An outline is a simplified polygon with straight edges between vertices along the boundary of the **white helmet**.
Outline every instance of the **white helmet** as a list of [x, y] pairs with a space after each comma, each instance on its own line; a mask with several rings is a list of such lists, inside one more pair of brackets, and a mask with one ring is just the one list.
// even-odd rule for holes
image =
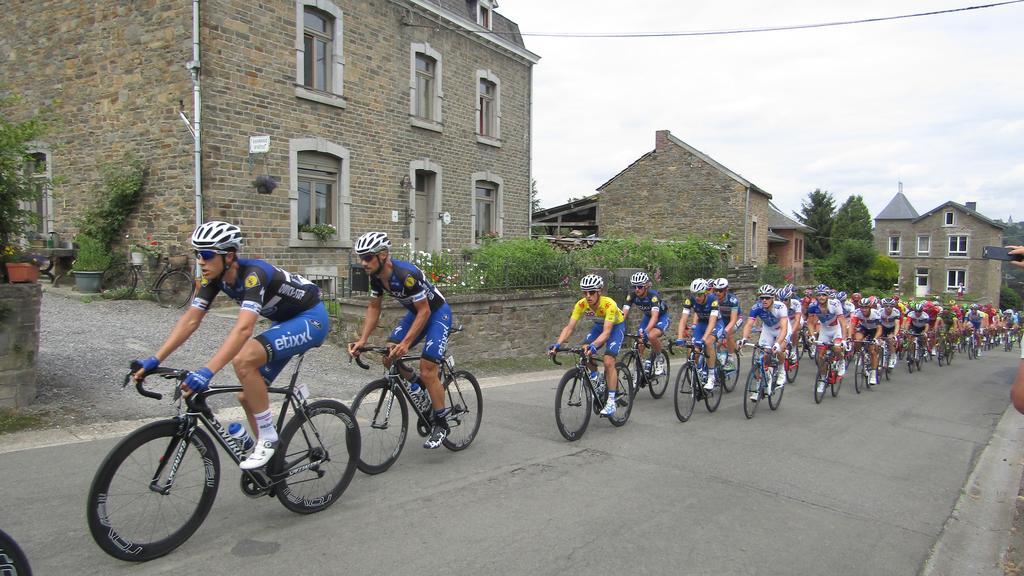
[[599, 290], [603, 288], [604, 284], [602, 277], [595, 274], [588, 274], [581, 278], [580, 285], [581, 290], [588, 291]]
[[194, 248], [201, 249], [226, 250], [232, 248], [236, 250], [241, 246], [243, 239], [240, 229], [236, 225], [221, 221], [209, 221], [198, 226], [191, 235], [191, 242]]
[[390, 250], [391, 245], [387, 234], [383, 232], [367, 232], [358, 238], [354, 247], [355, 251], [358, 255], [375, 254], [386, 250]]
[[631, 277], [630, 282], [634, 287], [641, 287], [646, 285], [651, 280], [646, 272], [635, 272]]
[[695, 294], [706, 293], [709, 288], [709, 284], [707, 280], [700, 278], [695, 278], [691, 283], [690, 287], [690, 291]]
[[766, 284], [759, 287], [758, 292], [758, 296], [770, 296], [774, 297], [776, 295], [776, 291], [775, 287], [769, 284]]
[[714, 281], [711, 284], [714, 289], [727, 289], [729, 285], [727, 278], [723, 277], [712, 280]]

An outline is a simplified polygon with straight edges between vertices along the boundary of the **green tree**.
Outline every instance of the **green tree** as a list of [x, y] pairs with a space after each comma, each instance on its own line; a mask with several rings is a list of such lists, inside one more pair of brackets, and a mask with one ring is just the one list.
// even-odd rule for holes
[[11, 244], [23, 235], [27, 228], [35, 222], [36, 215], [34, 211], [24, 209], [24, 205], [37, 199], [41, 192], [37, 181], [28, 171], [32, 159], [29, 153], [29, 143], [42, 138], [49, 126], [43, 115], [36, 115], [20, 122], [11, 119], [12, 110], [21, 100], [15, 95], [0, 96], [0, 248]]
[[878, 255], [874, 263], [867, 273], [867, 278], [871, 285], [884, 291], [889, 291], [898, 280], [899, 272], [899, 267], [897, 263], [886, 255]]
[[1008, 308], [1016, 310], [1020, 310], [1022, 305], [1021, 297], [1012, 289], [1008, 285], [1003, 284], [1000, 291], [999, 308], [1004, 309]]
[[866, 205], [860, 195], [851, 195], [843, 204], [836, 213], [832, 222], [831, 235], [833, 242], [849, 239], [873, 242], [872, 227], [872, 218]]
[[801, 213], [793, 213], [800, 223], [813, 228], [812, 232], [807, 233], [805, 237], [807, 254], [810, 259], [815, 259], [827, 257], [831, 252], [832, 221], [835, 214], [835, 200], [829, 192], [817, 189], [808, 194], [808, 199], [801, 204]]
[[537, 189], [537, 182], [535, 179], [531, 179], [530, 196], [531, 208], [531, 212], [536, 212], [542, 209], [540, 204], [539, 193]]
[[815, 262], [813, 270], [816, 279], [834, 288], [851, 292], [860, 290], [868, 285], [869, 272], [875, 264], [879, 254], [871, 242], [860, 240], [841, 240], [835, 242], [832, 254], [827, 258], [821, 259]]

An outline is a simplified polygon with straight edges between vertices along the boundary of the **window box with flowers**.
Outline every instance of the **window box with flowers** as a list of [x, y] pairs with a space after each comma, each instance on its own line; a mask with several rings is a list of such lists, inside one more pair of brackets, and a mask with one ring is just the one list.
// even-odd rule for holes
[[299, 229], [301, 239], [310, 240], [316, 238], [320, 243], [325, 243], [337, 234], [337, 230], [334, 225], [322, 223], [314, 225], [302, 225]]

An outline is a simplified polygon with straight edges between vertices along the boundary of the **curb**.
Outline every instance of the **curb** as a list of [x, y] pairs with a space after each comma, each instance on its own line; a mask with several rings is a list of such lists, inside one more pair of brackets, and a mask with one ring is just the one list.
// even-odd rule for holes
[[1011, 542], [1013, 518], [1024, 466], [1021, 455], [1024, 450], [1024, 418], [1010, 405], [1003, 413], [991, 439], [982, 452], [936, 542], [921, 572], [922, 576], [987, 575], [1004, 576], [1003, 557]]

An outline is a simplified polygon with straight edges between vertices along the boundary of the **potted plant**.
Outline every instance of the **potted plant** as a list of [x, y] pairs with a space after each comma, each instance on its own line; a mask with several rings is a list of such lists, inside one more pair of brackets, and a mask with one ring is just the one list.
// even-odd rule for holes
[[72, 270], [75, 276], [76, 291], [87, 293], [96, 293], [100, 292], [103, 271], [110, 266], [112, 258], [110, 253], [100, 240], [81, 233], [76, 239], [78, 250], [72, 266]]
[[[135, 244], [132, 251], [133, 265], [142, 265], [141, 257], [148, 258], [148, 264], [150, 268], [156, 267], [162, 254], [162, 247], [158, 241], [152, 240], [152, 236], [147, 236], [147, 242], [143, 243]], [[140, 255], [140, 260], [136, 263], [135, 258], [136, 253]]]
[[333, 225], [322, 223], [321, 224], [311, 225], [306, 224], [299, 227], [299, 232], [313, 234], [321, 243], [325, 242], [336, 234], [337, 230]]
[[38, 282], [39, 268], [33, 259], [24, 253], [19, 247], [12, 245], [7, 245], [0, 252], [0, 261], [3, 262], [8, 283]]

